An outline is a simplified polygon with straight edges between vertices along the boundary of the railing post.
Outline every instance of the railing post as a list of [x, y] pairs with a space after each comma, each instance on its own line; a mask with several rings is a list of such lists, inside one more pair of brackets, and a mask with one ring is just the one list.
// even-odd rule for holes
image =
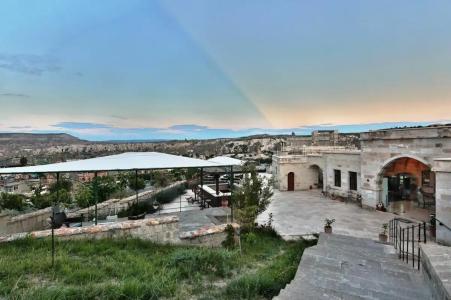
[[423, 229], [424, 243], [426, 243], [426, 222], [423, 222]]
[[405, 242], [404, 244], [405, 238], [405, 230], [403, 227], [401, 236], [402, 249], [402, 253], [403, 261], [405, 261]]
[[398, 249], [398, 222], [394, 222], [395, 224], [395, 249]]
[[420, 254], [421, 250], [420, 251], [420, 247], [418, 244], [418, 264], [417, 262], [418, 266], [417, 265], [418, 269], [419, 271], [420, 269], [420, 260], [421, 262], [420, 258]]
[[407, 227], [407, 236], [406, 251], [406, 263], [410, 262], [409, 261], [409, 227]]
[[414, 234], [415, 230], [414, 229], [414, 225], [412, 225], [412, 260], [413, 268], [415, 268], [415, 263], [414, 254], [415, 250], [414, 252], [415, 247], [414, 242], [415, 241]]

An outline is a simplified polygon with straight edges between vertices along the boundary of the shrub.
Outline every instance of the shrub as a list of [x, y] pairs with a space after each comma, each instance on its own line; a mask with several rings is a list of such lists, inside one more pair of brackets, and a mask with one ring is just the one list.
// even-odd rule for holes
[[4, 209], [8, 209], [21, 211], [25, 209], [26, 208], [26, 204], [24, 196], [16, 194], [2, 193], [0, 195], [0, 210]]
[[235, 230], [233, 226], [229, 224], [228, 224], [225, 229], [226, 237], [224, 241], [222, 242], [222, 246], [228, 249], [233, 249], [235, 246]]

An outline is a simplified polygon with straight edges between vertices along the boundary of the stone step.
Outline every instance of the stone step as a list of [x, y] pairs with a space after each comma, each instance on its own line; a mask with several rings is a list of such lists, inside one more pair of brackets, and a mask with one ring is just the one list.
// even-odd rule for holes
[[399, 260], [397, 255], [392, 247], [367, 239], [336, 235], [328, 235], [320, 234], [317, 246], [311, 247], [305, 250], [297, 272], [293, 281], [284, 288], [276, 299], [416, 299], [430, 299], [431, 294], [429, 289], [420, 273], [407, 264]]

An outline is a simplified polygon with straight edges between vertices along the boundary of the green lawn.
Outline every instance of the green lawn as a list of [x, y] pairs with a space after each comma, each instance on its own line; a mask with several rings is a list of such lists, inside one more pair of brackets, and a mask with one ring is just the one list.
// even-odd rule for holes
[[201, 299], [260, 299], [271, 298], [293, 278], [304, 248], [311, 245], [304, 242], [285, 242], [273, 234], [264, 232], [242, 236], [242, 254], [237, 250], [216, 249], [160, 245], [134, 239], [57, 242], [56, 267], [51, 269], [50, 240], [33, 240], [29, 239], [0, 245], [0, 298], [5, 297], [12, 299], [152, 299], [165, 298], [184, 299], [188, 298]]

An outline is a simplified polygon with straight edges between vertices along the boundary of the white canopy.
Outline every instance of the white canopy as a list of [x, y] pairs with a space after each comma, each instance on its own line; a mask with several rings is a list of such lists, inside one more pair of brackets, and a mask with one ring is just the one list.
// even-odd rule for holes
[[238, 165], [232, 161], [221, 161], [217, 162], [198, 159], [156, 152], [129, 152], [120, 154], [81, 160], [58, 163], [44, 165], [8, 168], [0, 168], [0, 174], [14, 174], [37, 173], [57, 173], [80, 172], [112, 171], [129, 170], [163, 169], [186, 168], [192, 168], [224, 167]]
[[218, 156], [207, 160], [210, 162], [212, 162], [220, 165], [235, 166], [239, 166], [244, 164], [244, 161], [237, 159], [225, 156]]

